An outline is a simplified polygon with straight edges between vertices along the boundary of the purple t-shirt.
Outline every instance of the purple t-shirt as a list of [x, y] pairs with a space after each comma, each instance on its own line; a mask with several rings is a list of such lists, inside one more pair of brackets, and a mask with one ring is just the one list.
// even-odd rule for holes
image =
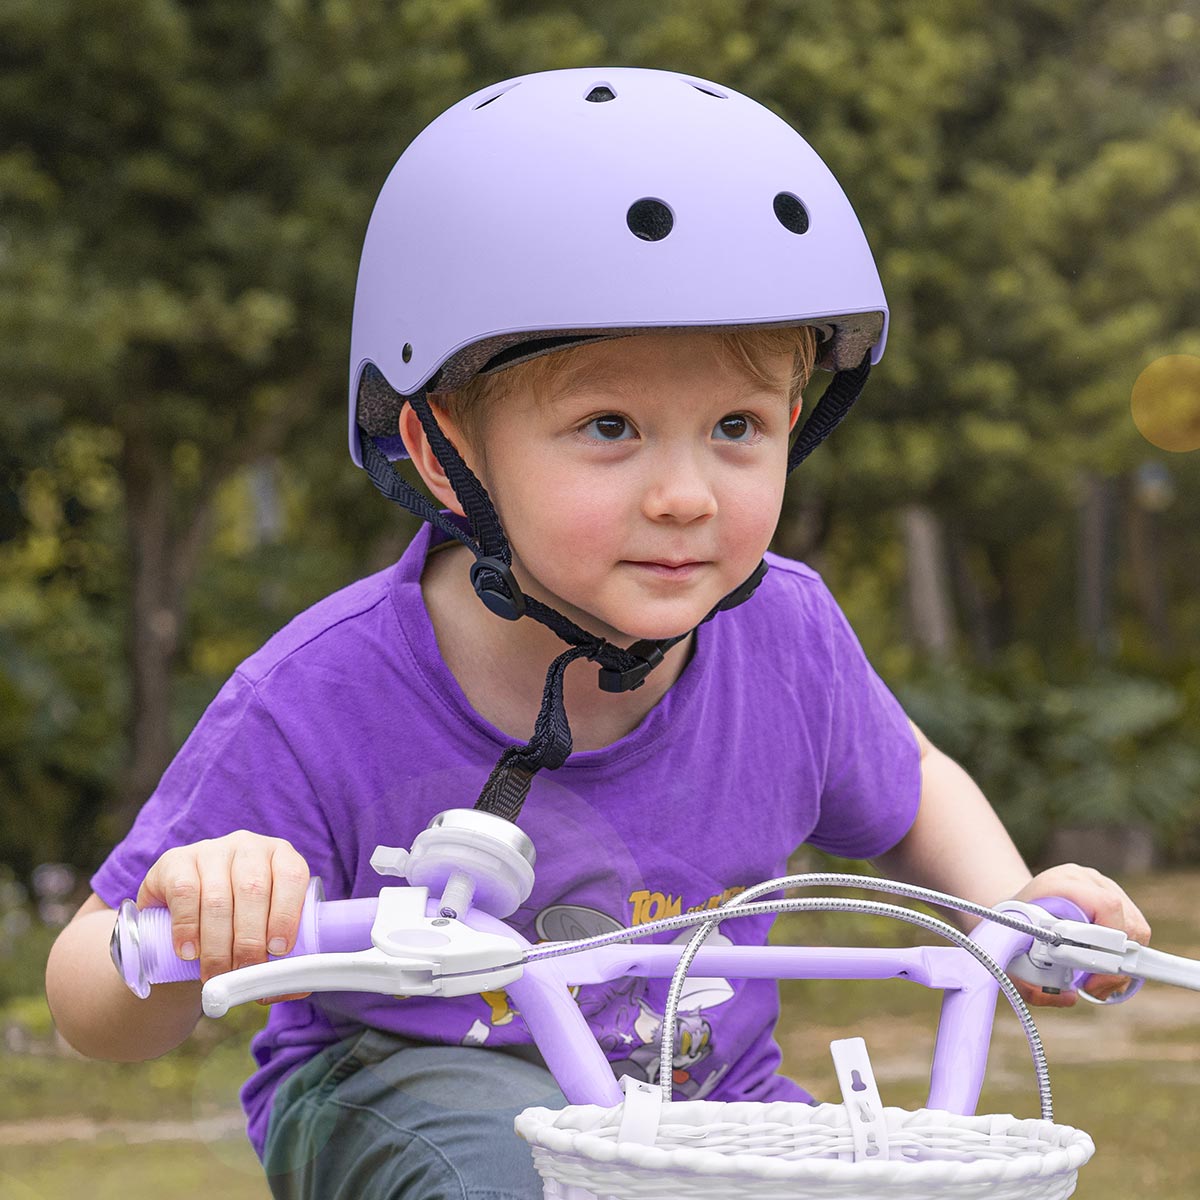
[[[920, 798], [919, 752], [903, 710], [876, 674], [822, 579], [806, 565], [771, 555], [769, 573], [752, 600], [700, 627], [692, 658], [673, 687], [631, 733], [605, 748], [574, 753], [561, 769], [536, 776], [519, 822], [537, 848], [536, 886], [511, 921], [532, 941], [572, 938], [715, 904], [742, 888], [783, 873], [789, 853], [804, 841], [839, 855], [870, 858], [892, 847], [910, 827]], [[168, 848], [245, 829], [288, 839], [323, 879], [329, 899], [374, 895], [388, 883], [368, 865], [375, 845], [408, 846], [439, 811], [472, 805], [502, 750], [515, 742], [475, 713], [441, 657], [419, 585], [433, 531], [425, 526], [396, 565], [339, 591], [302, 613], [242, 664], [214, 699], [122, 841], [91, 880], [95, 893], [113, 907], [137, 891], [150, 865]], [[330, 992], [276, 1005], [252, 1046], [258, 1069], [242, 1090], [250, 1140], [261, 1154], [274, 1093], [281, 1079], [324, 1047], [364, 1024], [430, 1043], [503, 1046], [530, 1041], [522, 1020], [502, 992], [447, 1000]], [[697, 980], [683, 1002], [675, 1087], [684, 1098], [765, 1100], [808, 1098], [798, 1086], [776, 1074], [781, 1056], [772, 1036], [779, 1010], [774, 981]], [[579, 1001], [618, 1074], [653, 1072], [667, 981], [623, 980], [581, 989]], [[771, 919], [752, 917], [726, 922], [721, 932], [735, 943], [764, 944]]]

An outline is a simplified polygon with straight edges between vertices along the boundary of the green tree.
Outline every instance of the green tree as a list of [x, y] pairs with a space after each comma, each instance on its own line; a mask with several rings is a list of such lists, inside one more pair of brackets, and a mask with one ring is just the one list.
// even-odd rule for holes
[[[337, 447], [347, 329], [358, 245], [373, 191], [400, 147], [428, 118], [471, 86], [462, 42], [487, 15], [487, 5], [466, 0], [398, 5], [269, 3], [265, 4], [17, 0], [0, 14], [0, 120], [7, 142], [0, 164], [7, 246], [0, 295], [5, 389], [21, 416], [10, 416], [35, 462], [63, 428], [97, 426], [112, 434], [105, 447], [119, 480], [126, 560], [118, 585], [124, 601], [130, 761], [121, 808], [124, 820], [149, 793], [172, 751], [172, 675], [184, 645], [189, 593], [209, 538], [218, 489], [247, 466], [315, 436]], [[46, 563], [41, 581], [49, 587], [60, 564]]]
[[[1079, 495], [1097, 480], [1120, 497], [1149, 450], [1128, 419], [1129, 388], [1143, 366], [1162, 353], [1200, 353], [1194, 264], [1200, 244], [1200, 88], [1193, 64], [1198, 17], [1182, 0], [1023, 0], [999, 7], [974, 0], [668, 0], [658, 5], [577, 0], [10, 0], [0, 11], [0, 511], [0, 784], [19, 817], [0, 830], [0, 857], [71, 856], [82, 862], [99, 813], [116, 812], [105, 837], [117, 835], [227, 671], [299, 608], [395, 555], [411, 527], [373, 494], [344, 454], [344, 386], [355, 263], [373, 197], [400, 149], [439, 111], [480, 85], [525, 71], [587, 63], [634, 63], [714, 78], [761, 99], [799, 127], [841, 178], [874, 244], [892, 309], [889, 349], [860, 407], [793, 483], [779, 547], [818, 562], [888, 678], [904, 678], [923, 658], [920, 638], [900, 599], [920, 564], [901, 539], [898, 514], [941, 541], [952, 651], [961, 659], [1086, 676], [1090, 663], [1074, 632]], [[1162, 675], [1186, 702], [1154, 735], [1200, 726], [1200, 572], [1198, 459], [1171, 455], [1176, 500], [1157, 521], [1162, 606], [1182, 653], [1156, 657], [1124, 565], [1114, 603], [1118, 658]], [[1033, 746], [1030, 770], [1050, 778], [1048, 740]]]

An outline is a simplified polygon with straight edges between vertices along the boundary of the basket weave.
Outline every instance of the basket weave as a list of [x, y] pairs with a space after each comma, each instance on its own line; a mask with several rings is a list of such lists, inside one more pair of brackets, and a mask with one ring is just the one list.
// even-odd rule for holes
[[843, 1104], [825, 1104], [683, 1101], [664, 1107], [654, 1146], [616, 1142], [623, 1107], [571, 1106], [558, 1110], [531, 1107], [516, 1118], [516, 1131], [529, 1142], [548, 1200], [727, 1200], [734, 1195], [750, 1200], [934, 1200], [945, 1197], [997, 1200], [1060, 1200], [1075, 1192], [1078, 1168], [1090, 1158], [1095, 1148], [1087, 1133], [1040, 1119], [1021, 1119], [1008, 1115], [969, 1117], [931, 1110], [884, 1109], [889, 1145], [887, 1161], [855, 1161], [850, 1125]]

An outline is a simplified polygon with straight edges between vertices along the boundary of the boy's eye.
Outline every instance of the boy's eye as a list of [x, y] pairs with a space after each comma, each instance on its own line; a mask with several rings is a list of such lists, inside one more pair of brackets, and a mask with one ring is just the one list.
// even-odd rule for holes
[[626, 418], [613, 414], [607, 414], [590, 420], [584, 430], [600, 440], [613, 441], [628, 440], [632, 435], [632, 428]]
[[752, 420], [744, 414], [732, 414], [721, 419], [717, 424], [713, 432], [720, 440], [741, 441], [750, 441], [756, 431]]

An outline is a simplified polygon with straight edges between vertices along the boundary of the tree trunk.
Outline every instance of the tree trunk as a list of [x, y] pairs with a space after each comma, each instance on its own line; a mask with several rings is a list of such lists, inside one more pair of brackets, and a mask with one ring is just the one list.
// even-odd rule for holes
[[1078, 583], [1078, 606], [1079, 634], [1083, 643], [1103, 660], [1112, 659], [1115, 648], [1111, 625], [1111, 592], [1114, 489], [1112, 480], [1085, 472], [1081, 477], [1082, 491], [1079, 526]]
[[119, 789], [113, 834], [122, 835], [155, 787], [176, 751], [171, 733], [173, 668], [180, 652], [186, 598], [208, 537], [214, 499], [221, 484], [245, 464], [262, 460], [262, 471], [250, 481], [257, 503], [257, 528], [261, 539], [278, 536], [282, 526], [270, 461], [292, 428], [315, 409], [319, 393], [319, 375], [314, 367], [296, 379], [290, 393], [293, 403], [286, 414], [265, 420], [229, 445], [211, 453], [196, 484], [183, 495], [175, 485], [170, 456], [173, 443], [163, 438], [157, 445], [151, 432], [138, 425], [125, 429], [121, 463], [126, 510], [126, 532], [129, 555], [130, 603], [126, 649], [130, 686], [128, 726], [129, 748], [125, 777]]
[[984, 557], [988, 567], [992, 583], [992, 595], [988, 604], [989, 621], [995, 646], [999, 649], [1009, 646], [1014, 641], [1014, 589], [1012, 581], [1012, 571], [1004, 546], [993, 541], [984, 546]]
[[1159, 654], [1166, 660], [1173, 655], [1175, 648], [1172, 634], [1162, 558], [1158, 514], [1146, 508], [1134, 494], [1127, 497], [1126, 506], [1127, 541], [1133, 593], [1138, 609]]
[[926, 505], [912, 504], [905, 507], [902, 516], [908, 563], [908, 593], [909, 625], [916, 645], [933, 658], [944, 660], [952, 655], [955, 638], [955, 623], [945, 561], [944, 540], [940, 519]]
[[170, 467], [149, 439], [134, 431], [126, 434], [122, 457], [129, 556], [130, 604], [126, 641], [130, 686], [130, 705], [128, 719], [129, 757], [117, 809], [118, 836], [128, 828], [139, 808], [153, 790], [172, 755], [171, 722], [171, 667], [179, 641], [180, 613], [173, 586]]
[[948, 555], [956, 593], [961, 602], [968, 635], [976, 664], [989, 667], [993, 662], [998, 643], [993, 616], [993, 607], [983, 589], [972, 561], [972, 549], [957, 527], [949, 526], [947, 539]]
[[180, 650], [186, 595], [207, 536], [213, 496], [227, 469], [215, 470], [202, 481], [198, 493], [189, 497], [190, 507], [181, 529], [173, 514], [179, 506], [169, 459], [149, 438], [135, 430], [126, 433], [122, 456], [129, 563], [130, 599], [126, 640], [130, 701], [128, 720], [128, 755], [125, 777], [119, 790], [114, 835], [124, 834], [176, 752], [171, 730], [173, 670]]

